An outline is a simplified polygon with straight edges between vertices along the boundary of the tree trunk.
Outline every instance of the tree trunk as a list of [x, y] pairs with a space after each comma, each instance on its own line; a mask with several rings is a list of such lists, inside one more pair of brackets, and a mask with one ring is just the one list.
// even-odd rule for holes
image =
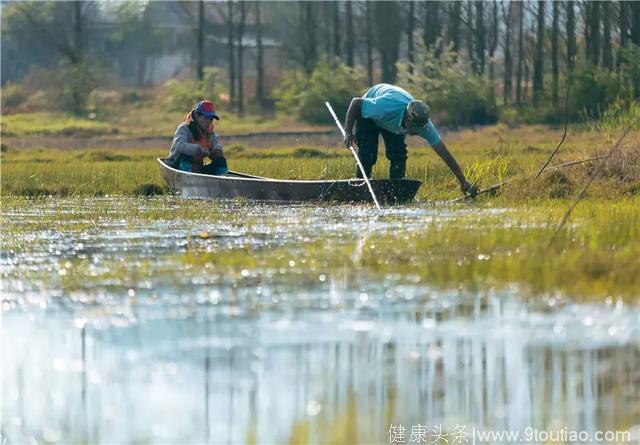
[[256, 40], [256, 100], [260, 108], [263, 109], [265, 98], [264, 75], [263, 50], [262, 33], [261, 12], [261, 5], [260, 1], [255, 1], [255, 18]]
[[347, 65], [353, 68], [354, 64], [354, 44], [355, 40], [354, 35], [354, 27], [353, 18], [352, 1], [348, 0], [346, 2], [346, 19], [347, 23], [346, 38], [346, 51]]
[[539, 0], [538, 3], [536, 40], [536, 45], [534, 62], [533, 85], [533, 101], [537, 104], [542, 96], [543, 90], [544, 51], [543, 41], [544, 37], [544, 21], [545, 7], [544, 0]]
[[559, 13], [560, 5], [558, 1], [553, 1], [552, 5], [553, 9], [552, 16], [551, 51], [552, 77], [552, 96], [554, 104], [558, 102], [559, 74], [558, 55], [559, 33]]
[[574, 1], [569, 0], [567, 3], [566, 13], [567, 15], [566, 22], [567, 44], [567, 64], [570, 72], [573, 68], [576, 49], [575, 24], [575, 10]]
[[338, 1], [332, 2], [333, 16], [333, 32], [334, 36], [333, 53], [336, 58], [339, 59], [341, 58], [341, 52], [342, 48], [341, 41], [340, 15], [340, 9]]
[[81, 63], [83, 58], [83, 30], [82, 7], [82, 1], [74, 1], [74, 48], [73, 52], [74, 54], [73, 58], [72, 63]]
[[474, 40], [475, 35], [473, 27], [473, 1], [468, 1], [466, 6], [467, 24], [467, 31], [466, 35], [467, 39], [467, 49], [473, 72], [477, 73], [478, 69], [475, 55]]
[[461, 34], [460, 29], [460, 25], [462, 9], [462, 1], [455, 1], [450, 4], [451, 12], [450, 10], [449, 27], [449, 37], [453, 45], [453, 52], [457, 54], [460, 50], [460, 40]]
[[371, 0], [366, 0], [365, 20], [366, 24], [365, 30], [366, 34], [366, 42], [367, 64], [367, 71], [368, 81], [369, 85], [373, 85], [373, 55], [372, 30], [373, 14]]
[[628, 22], [629, 12], [627, 6], [627, 2], [623, 1], [619, 1], [619, 6], [618, 23], [619, 29], [620, 43], [618, 52], [616, 60], [616, 66], [619, 71], [625, 62], [624, 50], [627, 46], [629, 37], [628, 28]]
[[334, 38], [333, 36], [334, 32], [333, 25], [333, 2], [325, 1], [317, 5], [322, 9], [322, 20], [320, 24], [320, 35], [325, 37], [320, 39], [324, 44], [324, 52], [328, 59], [332, 59]]
[[586, 52], [587, 58], [592, 64], [597, 65], [599, 64], [600, 47], [599, 43], [600, 37], [600, 2], [593, 1], [595, 2], [587, 2], [584, 4], [585, 8], [585, 30]]
[[423, 38], [424, 43], [426, 48], [432, 49], [435, 48], [440, 32], [439, 10], [440, 6], [440, 2], [431, 0], [425, 1], [425, 16]]
[[498, 6], [498, 2], [494, 1], [492, 5], [492, 14], [491, 29], [489, 49], [489, 77], [492, 81], [494, 78], [494, 70], [495, 66], [494, 61], [494, 55], [498, 45], [499, 33]]
[[233, 2], [230, 0], [227, 4], [227, 44], [229, 68], [229, 104], [231, 109], [235, 108], [236, 90], [235, 56], [234, 34], [233, 12]]
[[238, 115], [243, 116], [244, 110], [244, 83], [243, 60], [243, 38], [246, 15], [246, 4], [244, 1], [240, 1], [239, 5], [240, 9], [240, 16], [238, 26], [238, 33], [237, 37], [238, 41], [237, 45], [238, 57], [238, 107]]
[[523, 96], [522, 98], [523, 102], [527, 102], [528, 98], [529, 78], [530, 71], [528, 62], [525, 59], [524, 66], [524, 76], [523, 89], [522, 94], [523, 92]]
[[299, 2], [300, 8], [301, 18], [300, 22], [301, 26], [300, 35], [304, 36], [303, 53], [303, 64], [305, 71], [309, 74], [313, 71], [317, 59], [316, 44], [316, 23], [314, 3], [312, 2]]
[[520, 1], [519, 5], [518, 24], [518, 61], [516, 79], [516, 101], [518, 105], [521, 105], [523, 101], [522, 90], [523, 70], [524, 56], [524, 38], [523, 34], [524, 20], [524, 3]]
[[399, 5], [394, 1], [382, 1], [373, 3], [374, 22], [376, 29], [376, 35], [375, 42], [381, 58], [382, 78], [382, 82], [389, 83], [395, 82], [397, 73], [396, 64], [399, 54], [399, 46], [402, 29], [402, 19], [399, 10]]
[[408, 69], [410, 74], [413, 74], [414, 52], [414, 41], [415, 19], [415, 4], [412, 0], [409, 5], [407, 24], [407, 54], [409, 65]]
[[[71, 60], [71, 64], [79, 67], [82, 65], [84, 57], [83, 38], [83, 28], [82, 5], [82, 1], [74, 1], [73, 5], [74, 9], [74, 43]], [[71, 84], [72, 94], [73, 110], [74, 114], [79, 115], [83, 112], [85, 102], [84, 99], [84, 94], [82, 93], [80, 84], [76, 79], [72, 79], [72, 86]]]
[[506, 25], [505, 31], [504, 50], [504, 88], [503, 86], [504, 94], [504, 101], [506, 105], [512, 101], [512, 92], [513, 88], [512, 84], [513, 68], [513, 64], [511, 52], [511, 34], [514, 3], [509, 1], [508, 14], [505, 10], [503, 1], [501, 4], [503, 15]]
[[483, 1], [475, 1], [476, 9], [476, 25], [475, 29], [476, 33], [476, 52], [477, 66], [478, 70], [476, 74], [483, 75], [485, 70], [485, 49], [486, 35], [484, 21], [484, 5]]
[[197, 37], [197, 53], [196, 76], [199, 81], [203, 80], [204, 61], [204, 1], [200, 0], [198, 3], [198, 22], [196, 35]]
[[602, 48], [602, 63], [605, 68], [609, 70], [613, 70], [613, 58], [611, 40], [611, 9], [614, 5], [605, 1], [602, 5], [603, 11], [603, 25]]
[[631, 36], [631, 40], [633, 44], [640, 46], [640, 2], [636, 1], [633, 1], [629, 3], [627, 10], [630, 12], [630, 19], [629, 17]]

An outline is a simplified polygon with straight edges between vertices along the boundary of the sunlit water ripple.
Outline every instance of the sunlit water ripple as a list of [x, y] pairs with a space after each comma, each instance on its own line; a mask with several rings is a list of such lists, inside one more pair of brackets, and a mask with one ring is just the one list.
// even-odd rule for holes
[[[533, 300], [523, 297], [516, 285], [504, 291], [443, 291], [408, 277], [388, 276], [330, 275], [320, 270], [309, 275], [306, 265], [296, 263], [296, 249], [308, 242], [370, 239], [381, 233], [410, 233], [431, 224], [469, 224], [469, 216], [482, 218], [484, 212], [503, 215], [509, 225], [509, 209], [483, 210], [408, 207], [387, 210], [381, 215], [367, 207], [266, 206], [236, 203], [221, 203], [223, 217], [213, 220], [137, 219], [135, 213], [158, 204], [140, 201], [125, 219], [117, 200], [104, 199], [89, 201], [62, 200], [2, 216], [35, 228], [4, 235], [0, 269], [2, 280], [2, 435], [8, 443], [48, 442], [83, 443], [230, 443], [335, 442], [389, 443], [389, 425], [437, 425], [450, 434], [461, 426], [499, 430], [568, 429], [589, 431], [627, 429], [637, 434], [640, 396], [640, 310], [610, 299], [603, 305], [576, 304], [548, 294]], [[232, 279], [217, 271], [183, 270], [176, 259], [192, 250], [226, 253], [248, 248], [252, 250], [283, 248], [292, 255], [287, 269], [237, 266]], [[89, 280], [69, 287], [65, 275], [80, 259], [89, 264], [89, 278], [122, 263], [135, 267], [143, 261], [151, 271], [133, 284], [114, 278]], [[361, 243], [357, 242], [344, 268], [356, 268]], [[172, 201], [161, 204], [169, 214], [181, 204]], [[45, 229], [35, 227], [46, 216], [53, 218]], [[98, 221], [92, 215], [98, 206], [103, 210]]]

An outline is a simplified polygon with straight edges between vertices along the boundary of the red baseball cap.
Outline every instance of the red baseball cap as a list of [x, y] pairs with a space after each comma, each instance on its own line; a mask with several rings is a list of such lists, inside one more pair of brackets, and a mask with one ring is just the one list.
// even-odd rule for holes
[[219, 116], [217, 115], [215, 111], [213, 102], [206, 100], [198, 102], [195, 108], [195, 111], [207, 117], [213, 118], [219, 120]]

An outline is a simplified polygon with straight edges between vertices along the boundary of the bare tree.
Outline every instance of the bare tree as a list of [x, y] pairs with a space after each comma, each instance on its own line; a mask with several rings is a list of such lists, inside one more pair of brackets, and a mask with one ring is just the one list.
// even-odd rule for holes
[[602, 20], [603, 24], [602, 45], [602, 63], [605, 68], [609, 70], [613, 70], [613, 60], [611, 36], [611, 9], [614, 5], [605, 1], [602, 5]]
[[382, 78], [382, 82], [392, 83], [395, 81], [397, 72], [396, 65], [399, 55], [399, 46], [402, 29], [402, 18], [400, 14], [398, 2], [394, 1], [383, 1], [373, 3], [373, 15], [376, 33], [375, 43], [381, 58]]
[[340, 12], [339, 1], [336, 1], [331, 2], [333, 17], [333, 35], [334, 39], [333, 46], [333, 53], [335, 57], [339, 59], [341, 55], [342, 46], [341, 41]]
[[462, 1], [454, 1], [449, 6], [450, 9], [449, 14], [449, 38], [453, 45], [453, 51], [457, 54], [460, 50], [460, 38], [461, 34], [460, 29], [461, 18], [462, 8]]
[[559, 2], [555, 1], [552, 4], [552, 22], [551, 45], [552, 82], [552, 98], [554, 103], [557, 103], [558, 99], [559, 77], [558, 52], [559, 38], [559, 18], [560, 6]]
[[366, 45], [366, 58], [367, 70], [368, 82], [371, 86], [373, 83], [373, 37], [372, 32], [373, 22], [373, 17], [372, 4], [371, 0], [366, 0], [365, 7], [365, 23]]
[[494, 78], [494, 70], [495, 66], [494, 55], [496, 50], [498, 46], [499, 32], [498, 5], [497, 1], [492, 2], [491, 21], [491, 31], [489, 35], [489, 76], [492, 81]]
[[504, 102], [507, 103], [511, 102], [512, 98], [512, 93], [513, 87], [512, 83], [513, 69], [513, 63], [511, 51], [511, 37], [514, 3], [509, 1], [508, 10], [508, 14], [505, 10], [504, 2], [501, 2], [501, 7], [506, 26], [505, 26], [504, 49]]
[[478, 63], [477, 68], [477, 74], [484, 75], [485, 67], [485, 50], [486, 36], [484, 20], [484, 5], [483, 1], [475, 1], [476, 9], [475, 43], [476, 57]]
[[264, 66], [263, 59], [264, 55], [262, 33], [261, 6], [261, 1], [256, 1], [254, 5], [255, 11], [256, 50], [256, 100], [260, 108], [264, 107], [265, 97], [264, 74]]
[[308, 74], [312, 72], [317, 60], [316, 41], [316, 27], [317, 23], [315, 14], [316, 12], [315, 7], [316, 5], [312, 2], [299, 2], [300, 14], [300, 35], [303, 36], [303, 67]]
[[227, 25], [227, 41], [228, 63], [229, 89], [229, 104], [232, 109], [235, 105], [236, 93], [236, 75], [235, 68], [236, 64], [235, 59], [234, 28], [234, 6], [233, 1], [229, 0], [227, 3], [227, 15], [226, 19]]
[[244, 50], [243, 39], [246, 16], [246, 4], [243, 0], [239, 2], [240, 14], [237, 30], [237, 40], [238, 62], [237, 60], [238, 68], [238, 104], [237, 110], [239, 115], [243, 117], [244, 109], [244, 82], [243, 59], [243, 48]]
[[427, 0], [425, 3], [425, 15], [423, 31], [423, 40], [426, 47], [431, 49], [434, 48], [440, 35], [440, 20], [439, 16], [440, 8], [440, 2], [432, 0]]
[[585, 47], [587, 60], [589, 60], [592, 64], [597, 65], [599, 64], [600, 46], [600, 2], [595, 1], [593, 2], [584, 2], [585, 24]]
[[478, 69], [475, 55], [474, 40], [475, 35], [473, 25], [473, 1], [468, 1], [466, 4], [466, 18], [467, 32], [465, 33], [466, 37], [466, 43], [469, 60], [470, 60], [473, 72], [477, 73]]
[[521, 105], [523, 101], [523, 95], [522, 86], [523, 76], [524, 54], [524, 2], [520, 2], [519, 4], [518, 13], [519, 11], [518, 18], [519, 21], [518, 26], [518, 59], [516, 79], [516, 101], [518, 105]]
[[204, 76], [203, 74], [204, 70], [204, 5], [204, 1], [200, 0], [198, 3], [198, 18], [196, 34], [197, 46], [197, 57], [196, 72], [196, 76], [198, 80], [202, 80]]
[[628, 10], [630, 13], [630, 19], [629, 17], [630, 25], [630, 30], [631, 42], [636, 45], [640, 46], [640, 2], [633, 1], [628, 3]]
[[536, 18], [537, 19], [536, 42], [534, 62], [533, 85], [533, 99], [534, 103], [538, 103], [543, 92], [544, 49], [544, 28], [545, 6], [544, 0], [538, 0], [538, 10]]
[[568, 0], [566, 8], [566, 23], [567, 45], [567, 64], [570, 71], [573, 69], [574, 64], [574, 60], [576, 52], [575, 19], [575, 8], [574, 1]]
[[347, 65], [353, 68], [354, 64], [354, 56], [355, 46], [354, 27], [353, 16], [352, 1], [348, 0], [346, 2], [346, 20], [347, 24], [346, 35], [346, 51]]
[[408, 5], [407, 20], [407, 56], [409, 64], [409, 73], [413, 73], [414, 53], [414, 42], [415, 20], [415, 4], [412, 0]]
[[[40, 46], [47, 51], [52, 51], [62, 56], [63, 61], [69, 65], [71, 69], [68, 74], [69, 78], [65, 80], [65, 90], [69, 92], [70, 108], [73, 113], [79, 115], [83, 113], [91, 87], [87, 84], [92, 83], [92, 76], [87, 59], [87, 49], [85, 43], [88, 32], [91, 28], [92, 16], [96, 10], [96, 6], [94, 2], [76, 0], [71, 2], [62, 2], [14, 3], [14, 7], [26, 21], [31, 34], [35, 36], [35, 44]], [[9, 7], [3, 3], [2, 8]]]

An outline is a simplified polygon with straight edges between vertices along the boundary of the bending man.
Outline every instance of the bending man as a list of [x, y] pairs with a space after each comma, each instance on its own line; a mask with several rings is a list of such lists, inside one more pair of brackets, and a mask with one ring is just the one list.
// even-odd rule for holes
[[[436, 153], [441, 157], [459, 181], [463, 193], [475, 196], [479, 190], [468, 182], [458, 164], [442, 140], [434, 124], [429, 118], [429, 108], [423, 101], [417, 100], [402, 88], [387, 84], [377, 84], [370, 88], [362, 98], [353, 98], [347, 112], [345, 126], [346, 137], [344, 142], [347, 147], [357, 144], [359, 156], [366, 173], [370, 178], [373, 165], [377, 162], [378, 138], [381, 133], [385, 144], [386, 155], [390, 162], [390, 178], [399, 179], [405, 177], [407, 153], [405, 139], [406, 135], [418, 135], [425, 139]], [[357, 176], [362, 177], [361, 172], [357, 171]]]

